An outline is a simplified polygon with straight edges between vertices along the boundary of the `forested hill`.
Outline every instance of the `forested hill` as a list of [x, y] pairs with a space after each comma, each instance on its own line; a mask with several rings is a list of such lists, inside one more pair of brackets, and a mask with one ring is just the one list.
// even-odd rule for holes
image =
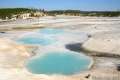
[[7, 15], [7, 17], [11, 17], [12, 15], [26, 13], [33, 12], [37, 11], [37, 9], [33, 9], [25, 8], [1, 8], [0, 11], [0, 18], [5, 18]]
[[0, 11], [0, 19], [5, 19], [7, 15], [8, 18], [11, 18], [12, 15], [26, 13], [33, 13], [37, 11], [44, 12], [44, 14], [52, 16], [59, 15], [69, 15], [72, 16], [70, 15], [75, 16], [96, 16], [100, 17], [98, 16], [107, 17], [115, 17], [120, 16], [120, 11], [87, 11], [73, 10], [58, 10], [46, 11], [43, 9], [37, 9], [23, 8], [1, 8]]
[[98, 16], [107, 17], [115, 17], [120, 16], [120, 11], [87, 11], [73, 10], [55, 10], [51, 11], [48, 11], [48, 14], [51, 15], [55, 14], [58, 15], [64, 14], [67, 15], [80, 16], [96, 16], [100, 17]]

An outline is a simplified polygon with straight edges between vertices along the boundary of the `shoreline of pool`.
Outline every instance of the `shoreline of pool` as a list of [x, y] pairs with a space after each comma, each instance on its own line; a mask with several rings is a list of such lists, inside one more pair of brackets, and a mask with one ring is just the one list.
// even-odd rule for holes
[[[95, 63], [94, 59], [95, 60], [93, 56], [87, 55], [86, 55], [87, 54], [83, 52], [81, 53], [77, 52], [78, 54], [81, 54], [85, 56], [83, 57], [88, 57], [86, 58], [90, 59], [90, 62], [88, 66], [87, 67], [88, 69], [78, 72], [80, 73], [69, 75], [72, 76], [82, 74], [84, 72], [89, 72], [92, 68], [94, 65], [94, 61]], [[27, 62], [30, 58], [31, 59], [35, 57], [38, 57], [40, 55], [38, 54], [37, 56], [36, 50], [40, 48], [40, 46], [36, 45], [31, 46], [33, 45], [22, 45], [24, 46], [28, 46], [32, 47], [30, 51], [29, 52], [31, 56], [27, 59]], [[27, 67], [25, 65], [25, 69], [28, 70]], [[39, 54], [42, 55], [44, 55], [44, 53]], [[23, 64], [26, 65], [26, 64], [27, 63]], [[34, 74], [33, 72], [32, 74]], [[37, 75], [39, 75], [38, 73]], [[73, 50], [73, 52], [74, 52], [74, 51]], [[30, 72], [30, 73], [31, 73], [32, 72]], [[59, 75], [59, 74], [58, 73], [58, 75]], [[76, 52], [75, 52], [75, 53], [76, 53]], [[29, 72], [29, 71], [28, 71], [28, 72]]]

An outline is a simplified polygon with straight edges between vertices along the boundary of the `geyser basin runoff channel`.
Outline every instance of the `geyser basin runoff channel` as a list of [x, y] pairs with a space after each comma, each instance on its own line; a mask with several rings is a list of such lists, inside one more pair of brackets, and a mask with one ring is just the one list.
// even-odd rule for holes
[[26, 66], [30, 72], [37, 74], [56, 74], [69, 75], [76, 74], [82, 71], [87, 70], [89, 65], [90, 65], [91, 61], [92, 60], [88, 57], [80, 53], [72, 52], [68, 51], [64, 51], [62, 52], [49, 52], [44, 54], [40, 56], [35, 57], [31, 59], [28, 61]]

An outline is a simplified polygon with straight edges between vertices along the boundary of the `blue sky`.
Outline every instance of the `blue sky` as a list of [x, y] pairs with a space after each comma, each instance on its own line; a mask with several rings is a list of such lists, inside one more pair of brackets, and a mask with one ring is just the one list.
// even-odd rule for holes
[[120, 0], [0, 0], [0, 6], [1, 8], [5, 8], [8, 7], [6, 8], [13, 7], [22, 7], [37, 8], [43, 8], [47, 10], [51, 10], [64, 9], [73, 9], [84, 10], [82, 11], [87, 10], [98, 11], [105, 10], [109, 11], [114, 10], [120, 10]]

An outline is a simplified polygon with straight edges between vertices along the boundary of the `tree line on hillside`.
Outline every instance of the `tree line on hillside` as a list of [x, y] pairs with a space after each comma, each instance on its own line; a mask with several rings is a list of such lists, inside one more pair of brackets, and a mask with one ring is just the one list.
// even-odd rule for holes
[[78, 10], [55, 10], [51, 11], [47, 11], [47, 14], [50, 15], [64, 15], [62, 14], [66, 15], [70, 15], [79, 16], [80, 15], [80, 11]]
[[47, 15], [53, 16], [60, 15], [65, 15], [80, 16], [96, 16], [111, 17], [115, 17], [120, 16], [120, 11], [87, 11], [73, 10], [58, 10], [46, 11], [43, 9], [37, 9], [23, 8], [1, 8], [0, 11], [0, 19], [5, 19], [6, 17], [11, 18], [12, 15], [14, 15], [26, 13], [27, 13], [42, 12]]
[[0, 11], [0, 17], [1, 19], [5, 19], [6, 17], [11, 18], [13, 16], [11, 15], [16, 15], [26, 13], [33, 13], [37, 11], [45, 11], [40, 9], [36, 9], [24, 8], [1, 8]]
[[48, 11], [48, 15], [67, 15], [80, 16], [95, 16], [100, 17], [98, 16], [107, 17], [115, 17], [120, 16], [120, 11], [87, 11], [73, 10], [56, 10], [52, 11]]

